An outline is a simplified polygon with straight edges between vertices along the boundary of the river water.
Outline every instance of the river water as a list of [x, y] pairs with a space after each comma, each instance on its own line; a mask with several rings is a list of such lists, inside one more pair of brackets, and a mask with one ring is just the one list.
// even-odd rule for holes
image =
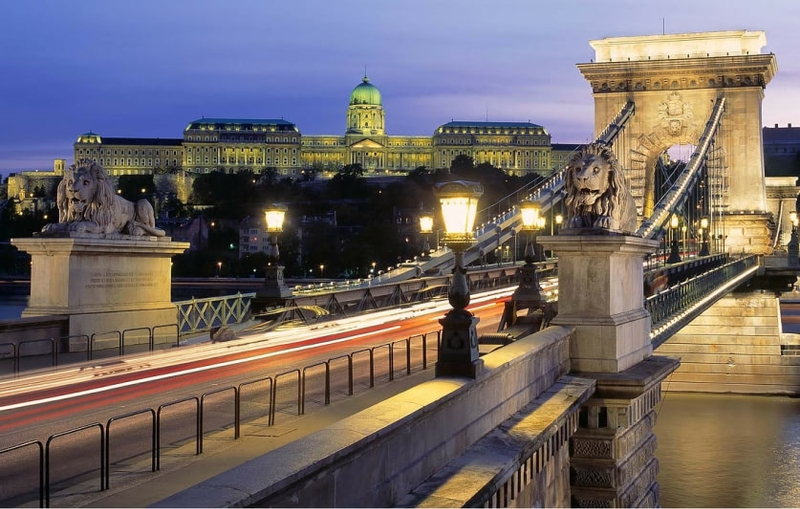
[[659, 408], [655, 431], [658, 441], [656, 454], [660, 463], [659, 481], [662, 507], [800, 507], [800, 399], [783, 397], [665, 393], [665, 398]]
[[[663, 401], [657, 409], [658, 417], [655, 431], [658, 441], [657, 455], [660, 465], [659, 479], [662, 507], [800, 507], [800, 398], [728, 395], [692, 394], [665, 392]], [[28, 298], [0, 301], [0, 318], [19, 318]]]

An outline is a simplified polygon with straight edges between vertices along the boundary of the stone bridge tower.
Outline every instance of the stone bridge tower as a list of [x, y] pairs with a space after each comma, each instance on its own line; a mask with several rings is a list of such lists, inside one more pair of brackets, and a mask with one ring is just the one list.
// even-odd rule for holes
[[626, 101], [633, 100], [636, 106], [635, 114], [615, 144], [615, 152], [625, 171], [641, 217], [650, 217], [655, 199], [655, 169], [657, 158], [673, 145], [697, 145], [717, 97], [723, 94], [726, 99], [725, 111], [708, 161], [712, 217], [721, 223], [714, 226], [714, 231], [727, 237], [727, 252], [768, 253], [770, 243], [762, 145], [762, 103], [765, 88], [777, 70], [775, 55], [760, 53], [767, 41], [764, 31], [729, 31], [647, 36], [619, 37], [589, 41], [595, 52], [594, 62], [576, 65], [592, 87], [595, 105], [595, 135], [599, 134], [611, 121]]

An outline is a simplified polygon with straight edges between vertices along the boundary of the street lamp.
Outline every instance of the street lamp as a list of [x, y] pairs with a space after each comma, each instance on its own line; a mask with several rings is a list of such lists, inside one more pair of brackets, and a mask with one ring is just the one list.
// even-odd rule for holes
[[217, 263], [217, 277], [220, 277], [222, 263], [223, 262], [219, 261]]
[[430, 253], [429, 236], [432, 231], [434, 219], [432, 214], [429, 212], [422, 212], [419, 217], [420, 229], [420, 233], [425, 236], [423, 246], [422, 259], [426, 260], [430, 259]]
[[265, 271], [265, 278], [263, 287], [257, 292], [256, 300], [267, 299], [284, 299], [292, 295], [292, 291], [285, 285], [283, 273], [284, 267], [280, 264], [278, 244], [278, 236], [283, 230], [283, 224], [287, 208], [285, 205], [272, 205], [264, 211], [265, 217], [266, 231], [268, 235], [266, 253], [268, 261]]
[[541, 302], [541, 288], [538, 280], [538, 276], [534, 262], [538, 261], [535, 246], [535, 237], [540, 225], [540, 210], [538, 204], [525, 199], [520, 205], [522, 220], [522, 230], [528, 234], [524, 255], [525, 264], [520, 269], [520, 283], [511, 300], [517, 303], [518, 307], [538, 307]]
[[445, 230], [444, 243], [454, 252], [454, 264], [452, 280], [448, 294], [448, 299], [452, 308], [439, 322], [443, 327], [438, 361], [435, 368], [435, 376], [461, 376], [476, 378], [482, 370], [483, 362], [479, 357], [477, 329], [479, 319], [466, 309], [470, 301], [469, 287], [463, 260], [463, 252], [474, 243], [473, 227], [476, 215], [478, 201], [483, 192], [481, 183], [458, 180], [436, 184], [434, 191], [440, 201]]
[[798, 240], [798, 216], [797, 212], [793, 211], [790, 213], [790, 217], [792, 224], [791, 237], [787, 247], [788, 251], [788, 262], [790, 266], [795, 266], [800, 265], [800, 243]]
[[701, 239], [702, 243], [700, 253], [699, 251], [699, 256], [709, 256], [708, 233], [707, 231], [709, 223], [708, 218], [704, 217], [700, 219], [701, 231]]
[[667, 263], [673, 264], [674, 263], [679, 263], [681, 260], [679, 249], [678, 236], [679, 220], [678, 216], [673, 214], [670, 221], [671, 233], [672, 240], [670, 245], [671, 247], [669, 258], [667, 259]]

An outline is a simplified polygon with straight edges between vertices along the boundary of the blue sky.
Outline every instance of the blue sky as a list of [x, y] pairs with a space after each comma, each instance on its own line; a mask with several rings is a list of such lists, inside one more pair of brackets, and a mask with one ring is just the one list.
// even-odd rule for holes
[[72, 144], [79, 134], [90, 130], [111, 137], [180, 137], [187, 122], [202, 117], [286, 118], [307, 134], [343, 134], [348, 97], [366, 71], [382, 93], [388, 134], [430, 135], [438, 125], [453, 120], [531, 121], [547, 127], [554, 142], [582, 142], [592, 138], [593, 116], [591, 89], [574, 65], [595, 57], [588, 40], [609, 37], [666, 33], [746, 29], [767, 31], [766, 51], [776, 53], [779, 72], [765, 92], [763, 125], [800, 123], [800, 0], [702, 0], [662, 2], [625, 0], [540, 2], [532, 0], [283, 0], [31, 0], [0, 3], [0, 174], [23, 169], [50, 169], [54, 158], [63, 157], [72, 163]]

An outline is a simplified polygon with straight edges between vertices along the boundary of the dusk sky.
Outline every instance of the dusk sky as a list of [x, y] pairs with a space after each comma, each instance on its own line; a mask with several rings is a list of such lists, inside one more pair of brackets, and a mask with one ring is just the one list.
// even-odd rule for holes
[[382, 93], [387, 134], [431, 135], [436, 127], [451, 120], [529, 121], [546, 126], [554, 143], [585, 142], [593, 137], [593, 102], [590, 88], [575, 66], [595, 57], [588, 40], [610, 37], [671, 33], [748, 29], [766, 31], [767, 45], [763, 51], [776, 53], [779, 73], [766, 89], [762, 124], [800, 125], [800, 0], [702, 0], [659, 2], [636, 0], [575, 1], [404, 0], [400, 1], [332, 0], [113, 0], [3, 1], [0, 19], [0, 174], [26, 169], [51, 169], [54, 157], [71, 161], [76, 136], [90, 130], [105, 136], [179, 138], [188, 122], [201, 117], [283, 118], [296, 124], [303, 134], [343, 134], [348, 97], [365, 72]]

